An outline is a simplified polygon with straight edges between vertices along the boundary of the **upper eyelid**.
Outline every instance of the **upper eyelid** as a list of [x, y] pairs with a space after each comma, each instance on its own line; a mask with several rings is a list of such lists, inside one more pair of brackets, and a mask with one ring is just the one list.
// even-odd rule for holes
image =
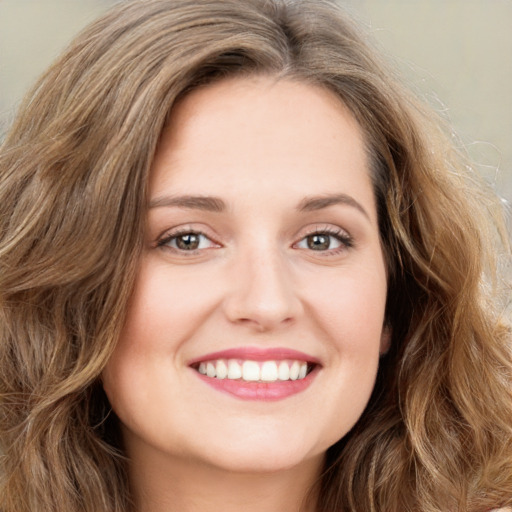
[[196, 226], [194, 222], [190, 223], [185, 223], [174, 226], [166, 229], [162, 231], [160, 231], [160, 235], [157, 236], [158, 239], [163, 238], [169, 236], [177, 236], [181, 234], [188, 233], [192, 233], [201, 234], [208, 237], [212, 237], [213, 236], [211, 228], [201, 223], [201, 226]]
[[326, 256], [331, 255], [354, 248], [356, 244], [353, 236], [345, 229], [335, 225], [316, 225], [311, 227], [297, 237], [297, 241], [292, 244], [292, 247], [299, 249], [298, 245], [309, 236], [317, 234], [324, 234], [338, 239], [343, 247], [334, 248], [323, 251], [316, 251], [319, 256], [322, 255]]
[[320, 234], [325, 233], [334, 236], [338, 235], [347, 238], [353, 239], [353, 237], [349, 231], [339, 226], [320, 224], [316, 224], [314, 227], [308, 228], [304, 231], [300, 230], [296, 236], [299, 241], [306, 237], [315, 234]]
[[[176, 241], [181, 237], [185, 235], [191, 234], [195, 236], [201, 237], [207, 240], [208, 247], [199, 247], [195, 249], [191, 249], [183, 252], [194, 253], [198, 251], [219, 247], [219, 244], [214, 241], [209, 237], [202, 233], [188, 232], [180, 233], [174, 234], [169, 237], [162, 240], [160, 244], [162, 246], [169, 246], [171, 241]], [[172, 248], [182, 253], [182, 249], [175, 247]], [[201, 244], [201, 241], [198, 243]]]
[[152, 245], [155, 247], [162, 247], [171, 240], [185, 234], [193, 234], [200, 235], [205, 237], [215, 245], [221, 245], [215, 237], [208, 233], [208, 230], [190, 227], [185, 225], [168, 229], [164, 231], [158, 236], [156, 238]]

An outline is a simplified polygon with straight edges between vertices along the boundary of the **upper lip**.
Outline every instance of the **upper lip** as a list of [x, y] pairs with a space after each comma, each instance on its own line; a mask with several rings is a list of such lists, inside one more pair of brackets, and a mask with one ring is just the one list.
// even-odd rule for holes
[[238, 347], [209, 353], [193, 359], [188, 362], [189, 366], [202, 362], [223, 359], [237, 359], [258, 361], [281, 360], [297, 360], [317, 364], [321, 364], [317, 358], [303, 352], [297, 350], [280, 347], [271, 348], [251, 347]]

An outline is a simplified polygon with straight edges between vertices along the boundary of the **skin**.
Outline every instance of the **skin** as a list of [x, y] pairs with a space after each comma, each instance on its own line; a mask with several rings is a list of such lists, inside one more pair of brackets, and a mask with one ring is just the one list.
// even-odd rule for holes
[[[387, 349], [389, 334], [383, 326], [386, 294], [386, 268], [379, 238], [376, 209], [363, 137], [358, 123], [334, 94], [319, 87], [269, 76], [226, 80], [192, 92], [175, 107], [156, 154], [151, 174], [146, 239], [136, 284], [121, 339], [103, 374], [105, 392], [121, 421], [138, 511], [299, 510], [303, 499], [322, 469], [325, 451], [351, 429], [365, 408], [374, 384], [380, 355]], [[206, 385], [188, 362], [209, 353], [239, 347], [280, 347], [302, 351], [320, 361], [310, 387], [300, 393], [278, 401], [242, 400]], [[179, 196], [208, 196], [222, 200], [222, 211], [212, 211], [203, 205], [172, 201]], [[199, 247], [191, 251], [179, 249], [177, 231], [201, 233]], [[311, 247], [313, 232], [328, 242], [319, 250]], [[306, 201], [336, 195], [332, 201]]]

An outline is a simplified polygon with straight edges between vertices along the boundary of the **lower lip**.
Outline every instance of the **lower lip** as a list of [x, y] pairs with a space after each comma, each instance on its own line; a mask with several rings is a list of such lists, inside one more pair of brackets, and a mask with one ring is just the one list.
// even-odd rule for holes
[[317, 373], [317, 368], [314, 368], [305, 378], [296, 380], [268, 382], [251, 382], [240, 380], [223, 379], [211, 378], [203, 375], [194, 370], [198, 377], [207, 384], [217, 390], [231, 395], [244, 400], [274, 401], [284, 399], [300, 393], [306, 390], [311, 384]]

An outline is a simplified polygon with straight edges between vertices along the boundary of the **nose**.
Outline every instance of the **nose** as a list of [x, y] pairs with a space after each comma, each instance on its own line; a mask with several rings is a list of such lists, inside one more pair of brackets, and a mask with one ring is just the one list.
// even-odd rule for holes
[[297, 294], [286, 258], [277, 251], [259, 251], [250, 255], [240, 256], [239, 260], [232, 267], [230, 274], [231, 281], [228, 287], [229, 291], [224, 299], [224, 310], [229, 321], [239, 324], [244, 324], [257, 331], [269, 331], [294, 322], [302, 310], [302, 304]]

